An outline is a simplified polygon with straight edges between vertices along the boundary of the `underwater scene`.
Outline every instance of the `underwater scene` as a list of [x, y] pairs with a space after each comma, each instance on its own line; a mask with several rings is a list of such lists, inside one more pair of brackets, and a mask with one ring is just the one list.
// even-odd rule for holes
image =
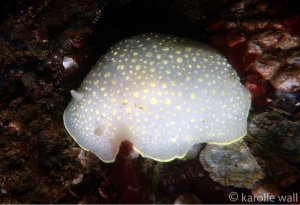
[[38, 204], [42, 203], [103, 204], [257, 204], [263, 203], [300, 204], [300, 0], [69, 0], [9, 0], [0, 2], [0, 204]]

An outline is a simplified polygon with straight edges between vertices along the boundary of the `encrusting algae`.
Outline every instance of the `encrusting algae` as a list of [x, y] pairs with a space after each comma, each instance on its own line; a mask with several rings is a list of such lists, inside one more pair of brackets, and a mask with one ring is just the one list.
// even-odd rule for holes
[[265, 177], [263, 170], [254, 158], [246, 144], [243, 140], [241, 140], [226, 146], [212, 145], [208, 145], [201, 151], [199, 159], [202, 165], [206, 171], [208, 171], [211, 179], [225, 186], [230, 186], [246, 188], [250, 189], [255, 183], [257, 181]]

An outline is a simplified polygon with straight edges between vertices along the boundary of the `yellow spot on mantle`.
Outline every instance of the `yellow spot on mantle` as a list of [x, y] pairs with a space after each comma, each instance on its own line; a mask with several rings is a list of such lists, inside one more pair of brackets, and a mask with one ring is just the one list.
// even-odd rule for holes
[[139, 95], [139, 92], [138, 91], [134, 91], [134, 96], [136, 99]]
[[128, 100], [124, 98], [122, 101], [123, 105], [126, 105], [128, 102]]
[[94, 85], [97, 85], [99, 82], [99, 80], [96, 80], [94, 83]]
[[119, 70], [123, 70], [124, 69], [124, 65], [120, 65], [116, 68]]
[[136, 65], [135, 69], [137, 70], [137, 71], [141, 69], [141, 65]]
[[116, 81], [117, 80], [111, 80], [110, 83], [110, 85], [115, 85]]
[[149, 52], [147, 52], [146, 55], [148, 57], [152, 57], [153, 55], [153, 53]]
[[163, 47], [163, 51], [169, 51], [169, 47]]
[[152, 104], [156, 104], [157, 103], [157, 99], [153, 97], [153, 99], [152, 97], [150, 101]]
[[196, 98], [196, 94], [195, 93], [191, 93], [190, 97], [191, 99], [195, 99]]
[[131, 109], [130, 108], [126, 108], [126, 113], [129, 114], [131, 113]]
[[155, 87], [156, 85], [156, 83], [155, 82], [151, 82], [150, 85], [151, 87]]
[[109, 77], [110, 76], [110, 72], [106, 72], [104, 75], [104, 77]]

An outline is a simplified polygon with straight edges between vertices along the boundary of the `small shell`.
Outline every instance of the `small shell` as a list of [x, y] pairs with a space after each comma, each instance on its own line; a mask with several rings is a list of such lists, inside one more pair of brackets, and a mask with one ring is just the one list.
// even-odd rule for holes
[[72, 67], [77, 67], [78, 65], [73, 58], [66, 56], [64, 56], [62, 64], [63, 64], [64, 68], [64, 69], [68, 69]]

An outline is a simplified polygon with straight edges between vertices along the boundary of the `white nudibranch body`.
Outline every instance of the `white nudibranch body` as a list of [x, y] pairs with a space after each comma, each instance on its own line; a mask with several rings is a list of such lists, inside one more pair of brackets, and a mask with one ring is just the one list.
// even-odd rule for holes
[[242, 138], [247, 133], [247, 118], [251, 100], [249, 91], [241, 84], [237, 75], [225, 58], [217, 51], [206, 44], [189, 39], [169, 35], [149, 33], [135, 36], [118, 42], [99, 60], [86, 77], [76, 92], [72, 92], [74, 97], [66, 109], [64, 115], [64, 124], [70, 134], [81, 147], [92, 152], [105, 162], [113, 162], [118, 152], [121, 141], [127, 140], [131, 142], [135, 150], [143, 156], [159, 161], [169, 161], [175, 158], [182, 158], [195, 143], [202, 142], [221, 144], [229, 144]]

